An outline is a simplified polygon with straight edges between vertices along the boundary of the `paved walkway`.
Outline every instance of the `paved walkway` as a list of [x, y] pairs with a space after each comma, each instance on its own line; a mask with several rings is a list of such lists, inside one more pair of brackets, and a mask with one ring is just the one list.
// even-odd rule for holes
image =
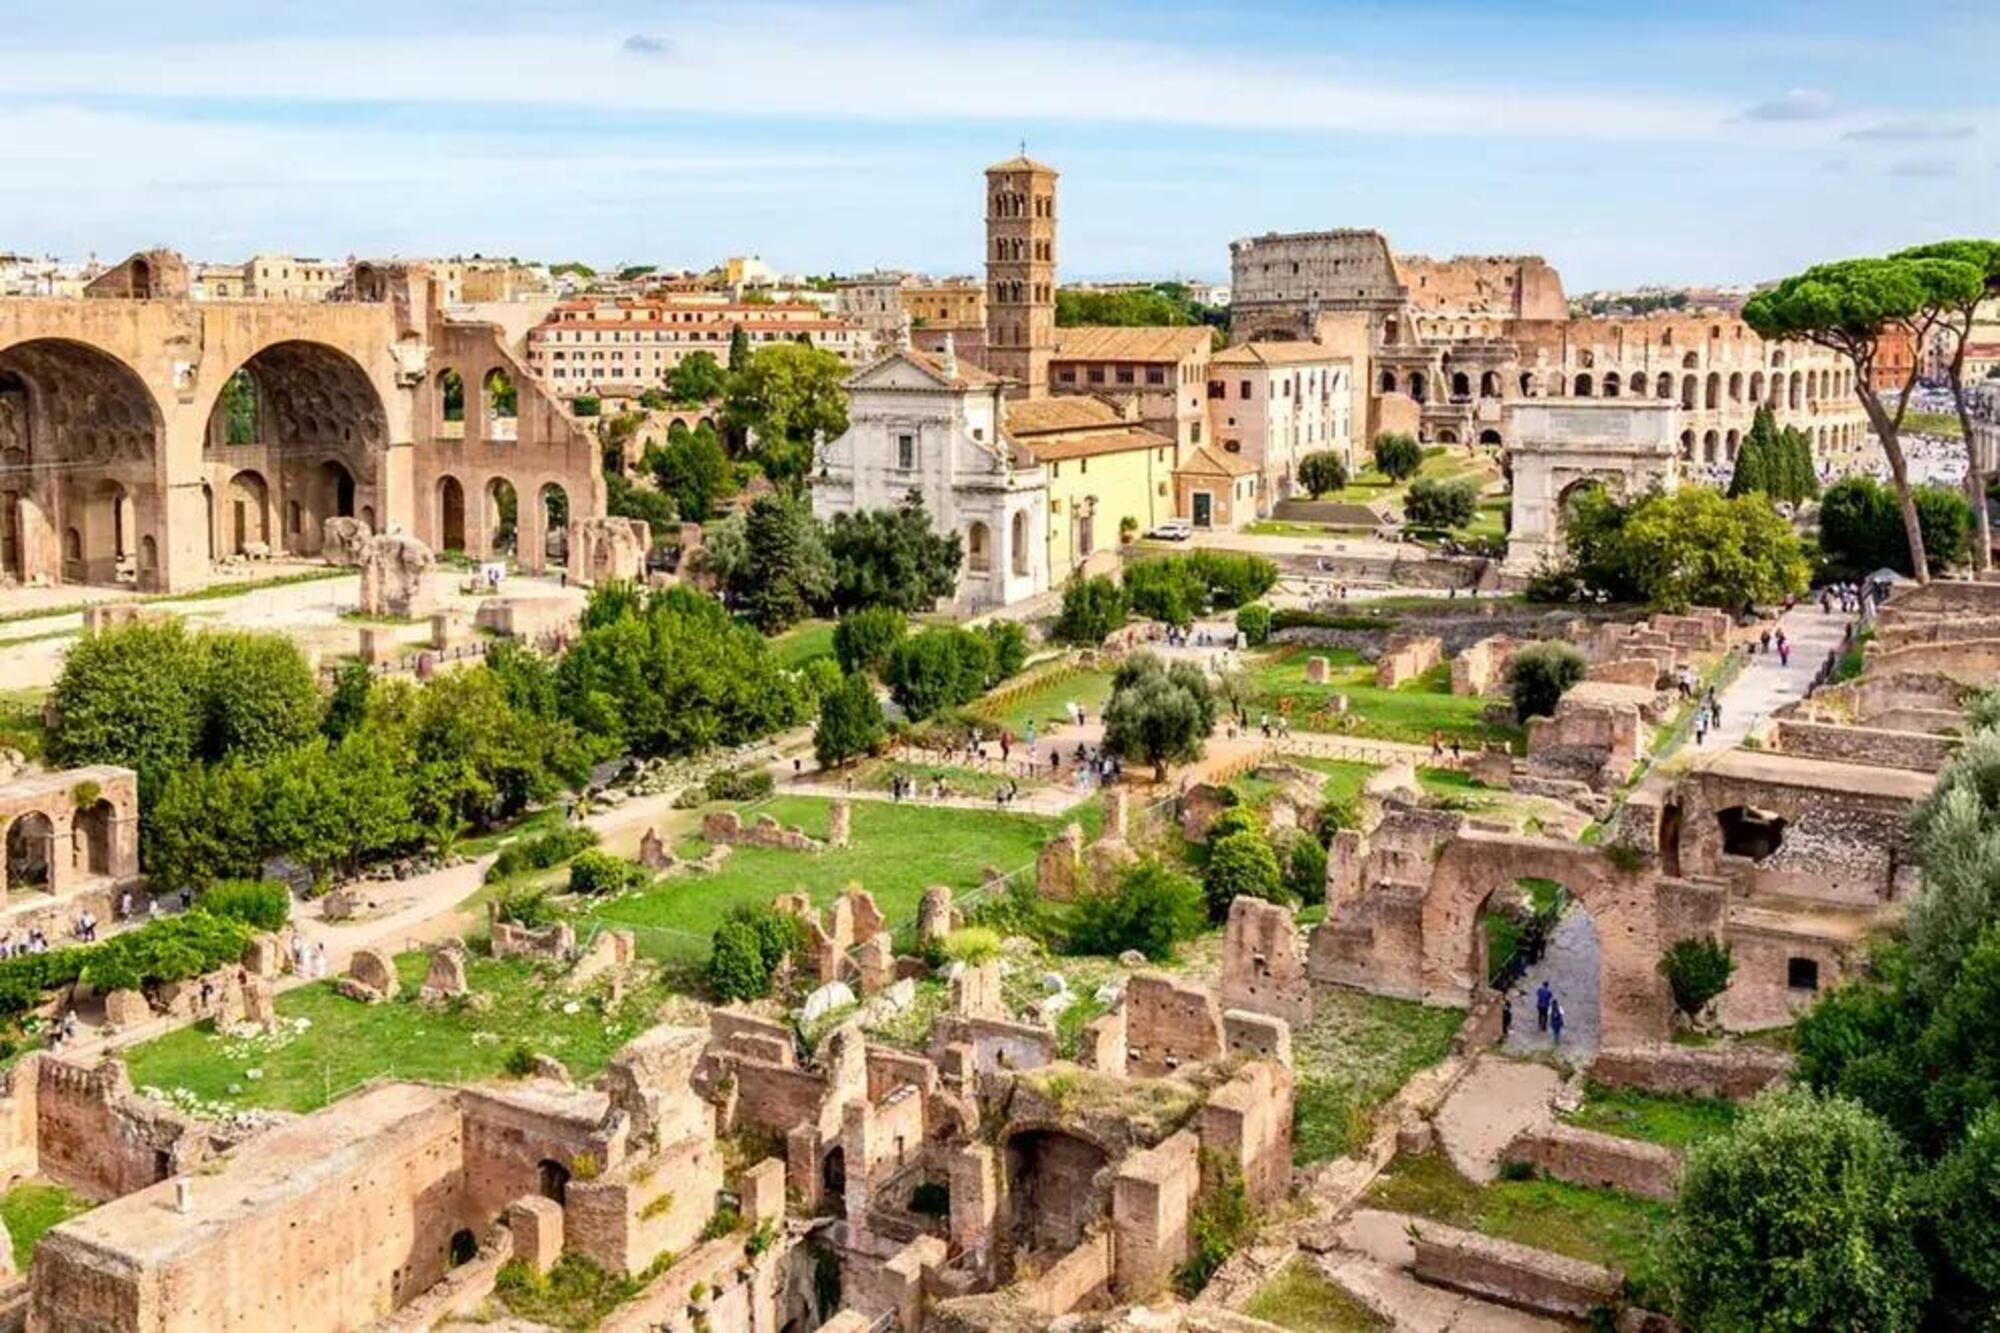
[[[1542, 960], [1528, 970], [1509, 992], [1513, 1008], [1513, 1026], [1505, 1045], [1506, 1050], [1523, 1053], [1557, 1053], [1573, 1063], [1583, 1061], [1595, 1052], [1601, 1040], [1600, 942], [1594, 917], [1574, 902], [1555, 927]], [[1551, 986], [1556, 1000], [1560, 1001], [1566, 1021], [1559, 1046], [1552, 1033], [1539, 1030], [1535, 1006], [1535, 993], [1545, 979]]]
[[1524, 1130], [1551, 1122], [1551, 1100], [1563, 1084], [1561, 1076], [1547, 1064], [1482, 1056], [1446, 1099], [1433, 1121], [1442, 1148], [1460, 1172], [1480, 1184], [1497, 1179], [1503, 1150]]
[[1837, 612], [1823, 615], [1816, 601], [1801, 604], [1778, 621], [1790, 644], [1789, 663], [1782, 663], [1776, 650], [1754, 654], [1738, 677], [1720, 693], [1721, 717], [1698, 747], [1691, 736], [1680, 752], [1700, 764], [1702, 755], [1718, 755], [1736, 747], [1750, 731], [1769, 717], [1774, 710], [1804, 697], [1829, 652], [1839, 652], [1844, 646], [1843, 631], [1851, 619]]

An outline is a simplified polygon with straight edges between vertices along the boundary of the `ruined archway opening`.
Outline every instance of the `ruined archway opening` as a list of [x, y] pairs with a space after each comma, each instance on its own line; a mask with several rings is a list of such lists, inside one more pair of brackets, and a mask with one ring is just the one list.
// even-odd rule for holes
[[161, 521], [163, 504], [158, 465], [164, 429], [154, 399], [139, 376], [126, 364], [94, 347], [61, 339], [36, 339], [0, 350], [0, 501], [7, 513], [0, 521], [0, 554], [6, 572], [21, 580], [40, 577], [95, 584], [131, 583], [151, 576], [141, 558], [144, 540]]
[[109, 877], [113, 870], [117, 818], [115, 809], [108, 800], [101, 798], [76, 814], [74, 825], [80, 863], [85, 874], [98, 877]]
[[50, 888], [51, 851], [54, 839], [53, 825], [47, 816], [38, 812], [32, 812], [16, 819], [8, 828], [6, 838], [6, 884], [10, 891], [26, 888]]
[[1781, 816], [1749, 806], [1735, 806], [1716, 812], [1716, 817], [1724, 854], [1761, 862], [1777, 852], [1782, 845], [1787, 823]]
[[565, 1203], [567, 1187], [571, 1179], [571, 1172], [565, 1165], [552, 1159], [543, 1159], [538, 1164], [537, 1170], [538, 1178], [537, 1188], [541, 1195], [559, 1204]]
[[1478, 926], [1474, 940], [1478, 953], [1475, 973], [1494, 989], [1508, 990], [1531, 968], [1542, 963], [1554, 927], [1570, 904], [1568, 891], [1554, 880], [1527, 878], [1494, 890], [1482, 903], [1476, 915]]
[[558, 562], [566, 561], [568, 552], [568, 528], [570, 512], [567, 494], [561, 486], [549, 482], [541, 489], [540, 502], [544, 526], [543, 553], [546, 559]]
[[1081, 1137], [1054, 1129], [1034, 1129], [1015, 1134], [1007, 1142], [1004, 1159], [1008, 1210], [1007, 1233], [1011, 1246], [1014, 1272], [1029, 1267], [1041, 1272], [1049, 1261], [1074, 1249], [1090, 1223], [1102, 1213], [1104, 1201], [1098, 1178], [1108, 1165], [1105, 1151]]
[[487, 554], [494, 556], [512, 555], [516, 550], [518, 533], [518, 496], [512, 484], [504, 478], [496, 478], [487, 486], [487, 530], [490, 535]]
[[462, 484], [455, 477], [445, 476], [438, 483], [439, 520], [437, 529], [440, 549], [460, 553], [466, 551], [465, 518], [465, 496]]

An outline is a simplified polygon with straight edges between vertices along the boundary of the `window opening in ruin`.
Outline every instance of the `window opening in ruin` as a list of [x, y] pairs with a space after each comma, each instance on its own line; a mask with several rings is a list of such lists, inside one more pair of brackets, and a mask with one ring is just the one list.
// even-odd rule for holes
[[460, 1229], [451, 1236], [449, 1249], [451, 1265], [455, 1267], [471, 1261], [477, 1255], [478, 1249], [476, 1238], [470, 1229]]
[[1779, 849], [1782, 844], [1787, 821], [1775, 814], [1746, 806], [1738, 806], [1719, 811], [1716, 816], [1725, 854], [1744, 857], [1756, 861], [1765, 860]]
[[565, 1203], [567, 1186], [571, 1178], [570, 1170], [561, 1163], [551, 1159], [543, 1159], [538, 1164], [538, 1190], [541, 1195], [559, 1204]]
[[1787, 962], [1787, 985], [1789, 989], [1816, 992], [1819, 987], [1819, 966], [1816, 960], [1802, 957], [1790, 957]]

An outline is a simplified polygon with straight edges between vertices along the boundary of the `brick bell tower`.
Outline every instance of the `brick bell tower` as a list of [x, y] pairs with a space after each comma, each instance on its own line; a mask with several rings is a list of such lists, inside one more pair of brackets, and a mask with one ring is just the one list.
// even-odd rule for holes
[[1009, 397], [1039, 397], [1047, 394], [1049, 365], [1055, 342], [1056, 239], [1056, 171], [1023, 154], [987, 168], [987, 305], [986, 370], [1010, 381]]

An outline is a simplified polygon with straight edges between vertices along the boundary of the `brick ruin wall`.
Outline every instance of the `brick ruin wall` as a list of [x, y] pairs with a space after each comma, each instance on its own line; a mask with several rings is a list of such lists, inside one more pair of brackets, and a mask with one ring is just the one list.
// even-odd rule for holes
[[1889, 730], [1876, 727], [1854, 727], [1780, 717], [1774, 725], [1774, 747], [1778, 752], [1809, 758], [1923, 772], [1939, 772], [1959, 746], [1958, 738], [1925, 733]]
[[1502, 1152], [1503, 1163], [1524, 1163], [1557, 1180], [1589, 1187], [1620, 1190], [1654, 1200], [1667, 1201], [1675, 1197], [1680, 1158], [1664, 1146], [1562, 1124], [1551, 1124], [1524, 1129]]
[[1794, 1061], [1786, 1051], [1742, 1043], [1710, 1047], [1691, 1047], [1664, 1042], [1600, 1049], [1588, 1068], [1589, 1079], [1607, 1087], [1671, 1095], [1718, 1097], [1741, 1101], [1789, 1078]]

